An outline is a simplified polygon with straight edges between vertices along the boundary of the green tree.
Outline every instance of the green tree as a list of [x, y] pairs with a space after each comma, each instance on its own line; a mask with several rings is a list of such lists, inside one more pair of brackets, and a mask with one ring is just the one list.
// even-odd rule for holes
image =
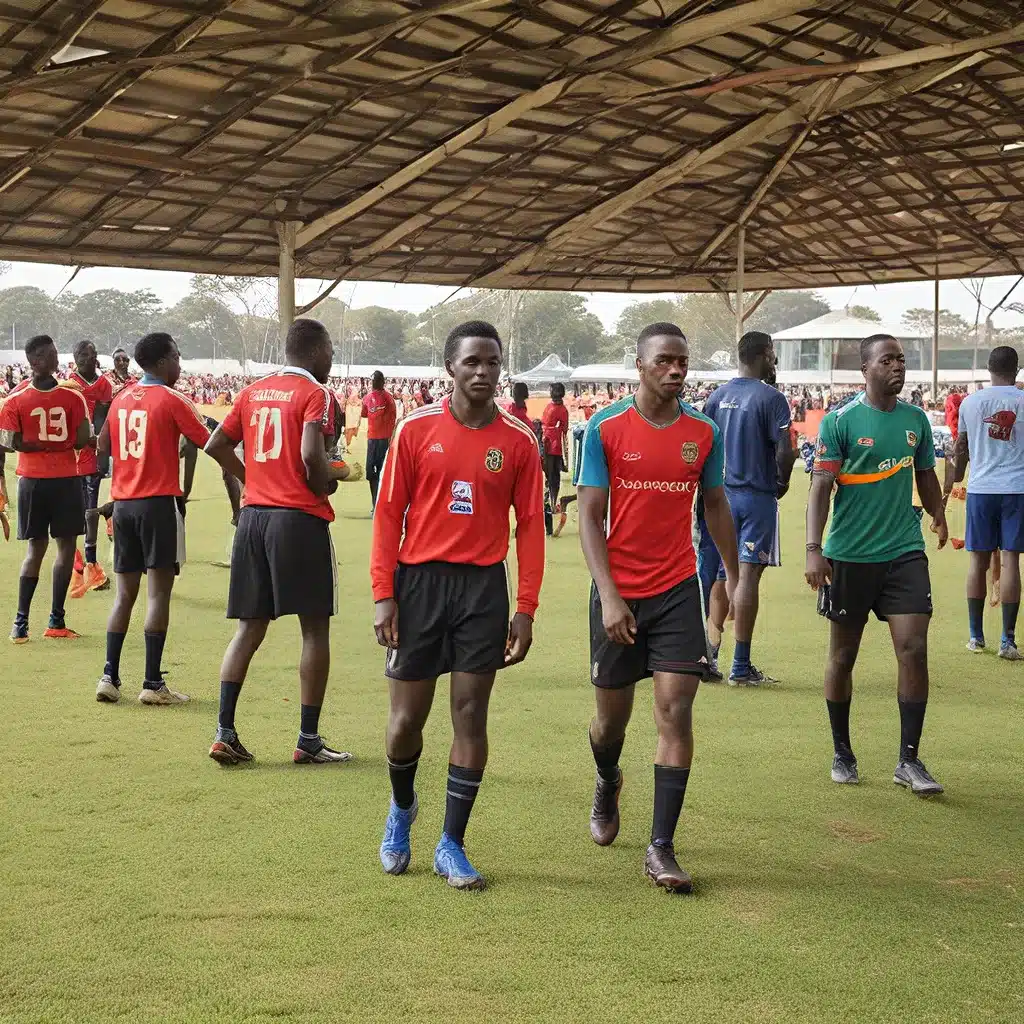
[[518, 371], [532, 368], [549, 354], [554, 353], [576, 365], [592, 362], [605, 340], [604, 328], [598, 317], [588, 311], [585, 298], [578, 294], [559, 292], [528, 292], [517, 310], [515, 326], [518, 345]]
[[129, 349], [145, 334], [160, 328], [159, 318], [163, 310], [161, 302], [153, 292], [147, 289], [126, 292], [115, 289], [102, 289], [83, 294], [66, 293], [57, 302], [62, 322], [62, 343], [70, 348], [77, 341], [88, 338], [94, 342], [101, 353], [108, 353], [120, 345]]
[[173, 335], [183, 356], [187, 358], [243, 358], [244, 342], [241, 320], [228, 306], [212, 295], [192, 292], [166, 311], [162, 320], [164, 329]]
[[[973, 329], [971, 324], [963, 317], [946, 309], [939, 309], [939, 344], [963, 345], [971, 339]], [[916, 336], [928, 338], [933, 337], [934, 325], [934, 309], [919, 307], [906, 310], [901, 318], [904, 325]]]
[[416, 319], [411, 313], [379, 306], [370, 306], [349, 310], [346, 317], [344, 346], [336, 346], [335, 361], [346, 363], [392, 365], [401, 363], [410, 329], [414, 327]]
[[773, 291], [747, 320], [745, 325], [746, 329], [757, 330], [773, 333], [803, 324], [829, 312], [831, 307], [817, 292], [804, 290]]
[[691, 363], [698, 369], [710, 365], [714, 353], [725, 351], [731, 354], [729, 365], [735, 364], [735, 315], [726, 303], [724, 297], [717, 293], [689, 293], [680, 298], [679, 322], [688, 339]]
[[4, 349], [14, 347], [20, 349], [29, 338], [36, 334], [45, 333], [53, 335], [61, 346], [63, 341], [59, 329], [59, 318], [49, 295], [41, 289], [33, 286], [20, 286], [0, 290], [0, 336]]
[[871, 307], [864, 305], [854, 305], [846, 307], [846, 312], [851, 316], [860, 319], [875, 322], [881, 322], [882, 318], [880, 314]]

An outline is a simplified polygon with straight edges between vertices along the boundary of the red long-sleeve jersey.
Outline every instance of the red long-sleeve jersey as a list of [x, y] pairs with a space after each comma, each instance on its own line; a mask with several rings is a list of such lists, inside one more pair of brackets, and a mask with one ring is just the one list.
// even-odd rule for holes
[[371, 581], [375, 601], [394, 597], [393, 581], [397, 565], [438, 561], [489, 566], [505, 560], [508, 552], [510, 531], [509, 510], [515, 508], [518, 570], [517, 611], [533, 616], [537, 608], [544, 567], [543, 484], [536, 439], [530, 430], [502, 409], [488, 426], [473, 430], [456, 421], [447, 400], [418, 410], [400, 421], [385, 463], [374, 518], [371, 558]]

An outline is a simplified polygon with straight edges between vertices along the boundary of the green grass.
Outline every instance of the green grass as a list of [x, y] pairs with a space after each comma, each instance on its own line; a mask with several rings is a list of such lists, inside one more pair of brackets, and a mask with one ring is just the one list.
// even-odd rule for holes
[[[237, 722], [258, 763], [250, 769], [222, 770], [205, 756], [215, 723], [219, 660], [233, 629], [223, 618], [227, 573], [208, 564], [225, 550], [226, 506], [214, 468], [204, 460], [188, 520], [190, 561], [176, 591], [166, 658], [171, 683], [194, 696], [185, 708], [145, 709], [134, 701], [142, 666], [141, 621], [136, 622], [124, 656], [125, 697], [117, 707], [94, 703], [110, 593], [72, 603], [69, 622], [87, 635], [71, 646], [41, 640], [49, 594], [47, 562], [33, 615], [33, 643], [4, 649], [0, 730], [0, 1020], [5, 1022], [174, 1021], [484, 1021], [893, 1022], [1019, 1021], [1024, 1018], [1020, 958], [1024, 943], [1021, 754], [1024, 668], [964, 652], [963, 553], [933, 554], [932, 693], [922, 755], [949, 791], [943, 800], [920, 802], [890, 782], [898, 740], [894, 664], [884, 628], [870, 624], [857, 674], [852, 730], [865, 782], [842, 790], [828, 781], [831, 750], [820, 686], [827, 631], [802, 580], [802, 480], [784, 504], [784, 569], [767, 573], [753, 655], [785, 683], [771, 693], [703, 687], [696, 709], [697, 758], [678, 837], [682, 861], [698, 879], [696, 896], [676, 899], [654, 890], [641, 874], [650, 821], [654, 735], [648, 686], [642, 686], [624, 755], [623, 830], [612, 849], [594, 847], [586, 828], [594, 773], [585, 732], [593, 702], [587, 677], [586, 576], [574, 526], [551, 545], [534, 649], [525, 665], [501, 676], [491, 705], [491, 760], [469, 834], [470, 853], [491, 884], [482, 895], [451, 892], [429, 870], [441, 822], [449, 728], [442, 688], [421, 763], [412, 870], [401, 879], [382, 876], [376, 852], [389, 794], [382, 744], [387, 703], [380, 651], [373, 640], [367, 558], [370, 529], [365, 482], [341, 487], [335, 535], [344, 594], [322, 731], [357, 758], [347, 767], [302, 770], [290, 764], [298, 717], [297, 626], [290, 620], [274, 626], [243, 693]], [[20, 544], [0, 547], [0, 608], [13, 613]]]

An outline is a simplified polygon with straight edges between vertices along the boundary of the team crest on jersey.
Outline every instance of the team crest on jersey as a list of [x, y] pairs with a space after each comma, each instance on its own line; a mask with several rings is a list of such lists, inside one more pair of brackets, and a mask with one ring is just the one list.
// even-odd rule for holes
[[502, 451], [497, 448], [489, 448], [486, 453], [485, 460], [485, 466], [487, 470], [498, 474], [503, 469], [504, 456]]
[[681, 456], [684, 462], [688, 464], [693, 464], [697, 460], [699, 453], [699, 448], [696, 442], [688, 441], [682, 445], [681, 452]]
[[915, 448], [918, 442], [918, 435], [914, 431], [906, 430], [906, 436], [907, 442], [910, 447]]
[[457, 480], [452, 482], [451, 488], [452, 500], [449, 505], [449, 512], [454, 514], [473, 515], [473, 491], [471, 482]]
[[857, 445], [865, 447], [872, 447], [874, 444], [874, 439], [870, 437], [859, 437], [857, 440]]

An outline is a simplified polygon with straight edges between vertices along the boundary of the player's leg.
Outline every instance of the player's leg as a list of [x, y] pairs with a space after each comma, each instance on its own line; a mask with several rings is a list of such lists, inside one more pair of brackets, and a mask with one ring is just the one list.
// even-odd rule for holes
[[252, 761], [253, 757], [240, 741], [235, 726], [235, 715], [237, 704], [245, 678], [253, 657], [263, 641], [270, 623], [270, 619], [240, 619], [236, 631], [225, 652], [220, 671], [220, 693], [217, 731], [208, 756], [221, 763], [228, 765]]
[[685, 797], [693, 756], [692, 708], [701, 677], [656, 671], [654, 675], [654, 713], [658, 734], [654, 768], [654, 805], [651, 838], [645, 861], [646, 874], [659, 886], [677, 892], [690, 892], [693, 886], [689, 875], [676, 861], [674, 846], [675, 832]]
[[546, 454], [544, 458], [544, 468], [550, 505], [553, 516], [557, 511], [561, 482], [561, 456]]
[[589, 606], [590, 656], [590, 675], [595, 697], [595, 713], [590, 723], [588, 736], [596, 767], [595, 791], [590, 817], [590, 832], [596, 844], [609, 846], [617, 836], [620, 826], [619, 798], [624, 780], [619, 761], [633, 707], [635, 683], [648, 675], [646, 632], [642, 630], [644, 601], [630, 603], [638, 626], [633, 645], [622, 645], [609, 640], [604, 628], [602, 607], [596, 587], [592, 583]]
[[351, 760], [351, 753], [331, 749], [319, 734], [319, 722], [326, 691], [330, 668], [330, 617], [300, 615], [299, 619], [302, 641], [299, 669], [300, 683], [300, 725], [298, 739], [292, 761], [297, 764], [317, 764], [342, 763]]
[[68, 596], [73, 572], [77, 542], [77, 537], [54, 537], [55, 557], [52, 568], [52, 602], [49, 624], [44, 636], [55, 638], [77, 638], [78, 634], [66, 626], [65, 602]]
[[729, 680], [731, 685], [755, 686], [776, 682], [752, 665], [750, 656], [753, 634], [759, 607], [759, 585], [766, 566], [778, 564], [778, 520], [777, 503], [774, 497], [745, 489], [734, 489], [729, 495], [735, 521], [739, 554], [739, 576], [733, 596], [735, 643], [733, 663]]
[[44, 636], [61, 639], [77, 639], [79, 634], [67, 627], [65, 619], [65, 606], [74, 566], [78, 536], [84, 535], [85, 525], [84, 500], [80, 477], [55, 478], [46, 482], [50, 512], [50, 531], [55, 543], [56, 555], [52, 569], [52, 604], [49, 624]]
[[992, 555], [990, 568], [991, 574], [989, 594], [989, 606], [994, 607], [999, 605], [1001, 598], [1000, 592], [1001, 572], [1001, 560], [999, 551], [993, 551]]
[[116, 703], [120, 695], [120, 661], [124, 643], [141, 584], [143, 571], [118, 571], [119, 561], [119, 550], [115, 548], [115, 559], [114, 563], [116, 587], [114, 600], [108, 619], [106, 637], [106, 656], [103, 672], [96, 689], [96, 699], [101, 702]]
[[1020, 551], [1024, 549], [1024, 495], [1015, 494], [1002, 496], [1001, 532], [999, 558], [1000, 570], [999, 590], [1002, 607], [1003, 628], [999, 656], [1006, 660], [1021, 660], [1022, 656], [1018, 651], [1015, 639], [1015, 630], [1021, 596]]
[[1000, 496], [968, 493], [966, 503], [966, 526], [965, 545], [970, 557], [966, 580], [966, 598], [968, 610], [969, 630], [968, 650], [974, 652], [985, 650], [985, 643], [983, 623], [987, 584], [986, 578], [993, 552], [999, 547], [1000, 533]]
[[44, 532], [42, 536], [25, 536], [22, 527], [23, 516], [22, 505], [24, 489], [21, 485], [27, 482], [24, 478], [19, 478], [19, 539], [27, 540], [25, 556], [19, 571], [18, 605], [10, 638], [13, 643], [19, 644], [27, 642], [29, 638], [29, 618], [32, 600], [37, 586], [43, 560], [49, 544], [48, 532]]
[[85, 541], [84, 545], [85, 555], [84, 585], [87, 590], [109, 590], [110, 582], [98, 561], [97, 548], [98, 516], [89, 514], [98, 507], [101, 477], [98, 473], [83, 478], [83, 495], [85, 502]]

